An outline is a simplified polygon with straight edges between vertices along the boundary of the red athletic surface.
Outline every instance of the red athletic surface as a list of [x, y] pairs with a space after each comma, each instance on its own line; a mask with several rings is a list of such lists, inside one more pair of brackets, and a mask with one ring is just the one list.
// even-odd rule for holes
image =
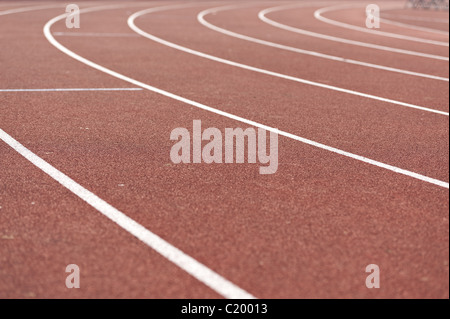
[[[203, 128], [249, 127], [240, 123], [148, 91], [122, 92], [0, 92], [0, 128], [62, 172], [179, 249], [258, 298], [449, 298], [449, 195], [447, 189], [279, 136], [279, 166], [276, 175], [259, 175], [258, 164], [173, 164], [170, 159], [170, 132], [179, 126], [192, 130], [192, 120], [201, 119]], [[225, 65], [170, 48], [139, 36], [115, 37], [83, 37], [55, 36], [56, 40], [84, 58], [142, 82], [213, 107], [306, 138], [443, 181], [449, 182], [449, 117], [289, 81]], [[60, 185], [0, 140], [0, 298], [217, 298], [221, 296], [152, 250]], [[145, 15], [135, 21], [138, 27], [163, 39], [205, 53], [270, 71], [449, 112], [449, 83], [341, 63], [272, 48], [220, 34], [199, 24], [196, 17], [200, 11], [229, 3], [223, 1]], [[0, 89], [130, 87], [134, 86], [84, 65], [54, 48], [43, 35], [43, 24], [65, 11], [63, 7], [0, 16]], [[258, 11], [291, 2], [268, 1], [207, 16], [206, 20], [225, 29], [268, 41], [377, 64], [448, 77], [448, 62], [363, 48], [305, 36], [279, 29], [258, 20]], [[288, 10], [268, 15], [275, 21], [325, 34], [448, 57], [448, 48], [372, 35], [333, 26], [314, 19], [313, 12], [326, 4], [309, 8]], [[67, 30], [62, 20], [53, 26], [51, 32], [131, 33], [126, 20], [134, 12], [168, 2], [144, 2], [140, 6], [82, 14], [81, 29]], [[364, 9], [349, 9], [323, 14], [329, 18], [363, 27]], [[65, 288], [65, 266], [74, 263], [81, 267], [81, 289]], [[367, 289], [365, 267], [371, 263], [381, 266], [381, 289]], [[448, 42], [448, 36], [425, 33], [390, 25], [384, 31]], [[9, 2], [0, 2], [0, 10], [36, 5], [41, 2]], [[448, 18], [448, 13], [427, 11], [426, 17]], [[418, 15], [416, 10], [390, 10], [391, 14]], [[98, 2], [80, 2], [80, 8], [103, 4]], [[423, 21], [418, 25], [437, 28]], [[397, 20], [414, 25], [417, 21]]]

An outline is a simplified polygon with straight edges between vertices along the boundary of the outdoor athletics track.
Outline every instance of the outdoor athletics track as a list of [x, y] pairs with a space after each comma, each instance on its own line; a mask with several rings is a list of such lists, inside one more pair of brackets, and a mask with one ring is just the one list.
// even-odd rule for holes
[[[65, 28], [65, 2], [0, 1], [0, 298], [449, 298], [449, 59], [448, 12], [403, 9], [404, 1], [376, 1], [381, 8], [381, 29], [365, 28], [365, 1], [105, 1], [75, 2], [82, 8], [80, 29]], [[170, 159], [172, 129], [183, 126], [192, 132], [192, 120], [202, 120], [202, 128], [262, 128], [279, 134], [279, 170], [273, 175], [259, 175], [259, 164], [173, 164]], [[66, 265], [77, 264], [81, 271], [81, 289], [66, 289]], [[381, 272], [381, 289], [366, 289], [366, 265], [377, 264]]]

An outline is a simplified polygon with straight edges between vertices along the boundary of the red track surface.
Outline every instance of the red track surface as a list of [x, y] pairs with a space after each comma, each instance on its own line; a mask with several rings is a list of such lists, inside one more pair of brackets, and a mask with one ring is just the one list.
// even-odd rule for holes
[[[275, 175], [258, 175], [258, 164], [173, 164], [170, 159], [170, 132], [177, 127], [192, 129], [192, 120], [201, 119], [203, 128], [249, 127], [241, 123], [149, 91], [61, 92], [1, 92], [2, 89], [87, 88], [137, 87], [85, 65], [58, 50], [45, 38], [42, 29], [49, 20], [65, 12], [63, 6], [1, 16], [1, 10], [33, 6], [41, 3], [0, 2], [0, 123], [0, 129], [72, 179], [188, 255], [257, 298], [449, 298], [449, 189], [279, 136], [279, 168]], [[66, 29], [63, 19], [51, 27], [51, 32], [129, 34], [120, 36], [55, 36], [56, 40], [78, 55], [128, 77], [212, 107], [302, 137], [448, 183], [449, 146], [448, 115], [442, 115], [290, 81], [212, 61], [174, 49], [134, 34], [126, 20], [135, 11], [168, 4], [164, 2], [113, 2], [127, 7], [81, 14], [81, 29]], [[80, 199], [0, 140], [0, 298], [216, 298], [222, 295], [194, 278]], [[196, 5], [149, 14], [136, 19], [137, 27], [167, 41], [228, 60], [287, 75], [447, 112], [449, 108], [448, 82], [395, 73], [303, 55], [237, 39], [203, 27], [196, 18], [199, 11], [228, 4], [223, 2], [200, 2]], [[337, 56], [449, 78], [448, 62], [354, 46], [301, 35], [276, 28], [258, 19], [258, 11], [291, 2], [261, 2], [207, 16], [205, 20], [222, 28], [260, 39]], [[284, 24], [334, 36], [448, 57], [448, 48], [367, 34], [330, 25], [314, 19], [313, 11], [328, 5], [311, 2], [313, 7], [280, 11], [267, 16]], [[325, 17], [355, 25], [364, 26], [364, 8], [324, 13]], [[448, 42], [448, 36], [383, 25], [383, 31]], [[81, 289], [65, 288], [65, 266], [74, 263], [81, 267]], [[376, 263], [381, 269], [381, 289], [370, 289], [365, 287], [365, 266]], [[448, 13], [427, 12], [419, 17], [448, 19]], [[418, 16], [416, 11], [397, 9], [390, 14]], [[437, 28], [435, 23], [421, 21], [415, 25]], [[82, 8], [103, 3], [80, 2]], [[417, 21], [396, 20], [412, 24]]]

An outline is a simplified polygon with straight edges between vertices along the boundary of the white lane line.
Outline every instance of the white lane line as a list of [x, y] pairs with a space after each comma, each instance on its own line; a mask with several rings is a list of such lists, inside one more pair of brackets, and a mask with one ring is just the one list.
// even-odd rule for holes
[[[0, 129], [0, 138], [39, 168], [83, 200], [128, 232], [139, 239], [157, 252], [204, 284], [226, 298], [235, 299], [254, 299], [255, 297], [180, 250], [150, 231], [145, 228], [97, 196], [83, 187], [37, 156], [20, 144], [10, 136]], [[77, 55], [60, 44], [52, 35], [50, 29], [53, 24], [66, 18], [68, 14], [62, 14], [48, 21], [43, 28], [44, 34], [48, 41], [58, 49], [71, 57], [80, 61], [103, 72], [108, 73], [121, 79], [129, 79], [129, 82], [140, 83], [139, 87], [148, 88], [137, 81], [127, 78], [107, 69], [95, 64], [88, 60]], [[104, 6], [80, 10], [82, 13], [127, 7], [127, 5], [114, 5], [110, 6]]]
[[137, 33], [149, 39], [175, 49], [191, 54], [217, 62], [236, 67], [259, 73], [284, 79], [293, 81], [304, 84], [327, 89], [370, 99], [389, 103], [423, 111], [434, 113], [446, 116], [450, 114], [447, 112], [425, 107], [403, 102], [385, 98], [360, 92], [320, 83], [308, 80], [274, 72], [224, 59], [178, 45], [174, 43], [161, 39], [140, 29], [134, 24], [134, 20], [138, 17], [146, 14], [168, 10], [182, 8], [184, 5], [175, 5], [171, 6], [153, 8], [140, 11], [132, 15], [128, 20], [128, 25]]
[[[195, 107], [256, 127], [262, 128], [267, 131], [273, 132], [297, 141], [347, 157], [397, 173], [445, 188], [449, 189], [449, 183], [432, 178], [416, 173], [358, 155], [348, 152], [326, 145], [273, 128], [223, 111], [214, 108], [177, 95], [133, 79], [95, 63], [79, 55], [68, 49], [55, 40], [50, 31], [51, 26], [55, 23], [65, 18], [65, 14], [51, 19], [44, 27], [44, 33], [49, 42], [59, 50], [78, 61], [102, 72], [148, 90]], [[128, 22], [131, 23], [133, 15], [129, 17]], [[96, 10], [101, 10], [101, 7]]]
[[448, 32], [431, 28], [424, 27], [415, 25], [408, 24], [383, 18], [380, 18], [380, 22], [383, 23], [394, 25], [410, 29], [415, 30], [433, 33], [444, 35], [448, 36], [450, 34]]
[[[417, 42], [429, 44], [440, 46], [444, 46], [449, 47], [449, 43], [440, 41], [431, 40], [415, 37], [409, 36], [388, 32], [381, 31], [357, 26], [338, 21], [324, 17], [322, 14], [328, 12], [336, 11], [349, 8], [359, 8], [363, 6], [353, 4], [346, 4], [342, 5], [337, 5], [323, 8], [319, 9], [314, 12], [314, 17], [319, 20], [326, 23], [340, 27], [381, 36], [399, 39], [404, 40]], [[367, 7], [364, 3], [363, 7]]]
[[268, 18], [267, 14], [294, 8], [298, 7], [298, 3], [293, 5], [286, 5], [274, 7], [263, 10], [259, 12], [258, 17], [263, 21], [275, 27], [299, 34], [341, 43], [380, 50], [389, 52], [402, 54], [421, 57], [445, 61], [449, 61], [448, 57], [436, 55], [413, 51], [390, 47], [369, 43], [337, 37], [314, 32], [298, 28], [283, 24]]
[[0, 89], [0, 92], [73, 92], [92, 91], [141, 91], [144, 89], [140, 88], [57, 88], [53, 89]]
[[401, 19], [413, 21], [423, 21], [440, 23], [449, 24], [449, 20], [447, 19], [441, 19], [435, 18], [423, 17], [404, 15], [391, 14], [383, 12], [380, 14], [384, 17], [392, 18], [397, 19]]
[[[411, 71], [380, 65], [354, 60], [325, 54], [318, 52], [306, 50], [271, 42], [255, 38], [227, 30], [219, 27], [205, 20], [205, 17], [210, 14], [228, 10], [231, 10], [245, 7], [243, 6], [238, 6], [234, 5], [232, 6], [225, 6], [204, 10], [197, 15], [197, 20], [203, 25], [208, 28], [226, 35], [248, 41], [271, 47], [293, 52], [317, 57], [350, 64], [388, 71], [414, 76], [449, 82], [449, 78], [442, 77], [426, 74]], [[309, 4], [305, 4], [301, 7], [310, 6], [316, 6]]]
[[[10, 146], [36, 166], [90, 205], [131, 234], [136, 237], [170, 261], [182, 269], [207, 286], [226, 298], [237, 299], [255, 299], [255, 297], [221, 276], [153, 233], [148, 230], [100, 198], [77, 183], [26, 148], [0, 128], [0, 139]], [[81, 10], [81, 12], [89, 12], [104, 9], [113, 9], [127, 7], [129, 5], [115, 5], [113, 6], [99, 7]], [[46, 36], [48, 40], [50, 36], [57, 43], [51, 35], [49, 30], [51, 25], [57, 21], [64, 19], [68, 16], [64, 14], [53, 19], [47, 23], [48, 29]], [[10, 12], [7, 14], [29, 11], [33, 10], [20, 11], [18, 8], [15, 12]], [[141, 6], [145, 4], [139, 4], [135, 6]]]
[[139, 36], [134, 33], [88, 33], [60, 32], [54, 32], [53, 35], [56, 36], [62, 36], [81, 37], [135, 37]]
[[0, 139], [37, 167], [81, 199], [100, 212], [105, 216], [152, 248], [160, 254], [226, 298], [249, 299], [253, 299], [254, 297], [208, 268], [147, 229], [90, 191], [85, 188], [29, 150], [0, 128]]
[[59, 5], [41, 5], [37, 6], [23, 7], [19, 8], [0, 11], [0, 16], [5, 15], [19, 13], [31, 11], [41, 10], [55, 8], [65, 7], [66, 6], [61, 4]]

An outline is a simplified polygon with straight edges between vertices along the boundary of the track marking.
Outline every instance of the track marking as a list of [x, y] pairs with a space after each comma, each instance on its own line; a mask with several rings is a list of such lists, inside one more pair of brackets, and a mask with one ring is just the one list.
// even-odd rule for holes
[[54, 89], [0, 89], [0, 92], [71, 92], [90, 91], [139, 91], [144, 90], [141, 88], [58, 88]]
[[53, 35], [58, 36], [64, 36], [83, 37], [135, 37], [139, 36], [134, 33], [80, 33], [60, 32], [54, 32]]
[[443, 111], [394, 100], [381, 97], [360, 92], [329, 85], [274, 72], [259, 68], [224, 59], [191, 49], [176, 44], [162, 39], [146, 32], [137, 27], [133, 22], [136, 18], [146, 14], [185, 7], [182, 5], [170, 5], [172, 6], [159, 7], [143, 10], [135, 13], [129, 17], [128, 24], [132, 30], [149, 39], [172, 48], [194, 55], [217, 62], [236, 67], [259, 73], [280, 78], [304, 84], [327, 89], [339, 92], [362, 97], [370, 99], [389, 103], [423, 111], [449, 116], [449, 113]]
[[[254, 299], [255, 297], [232, 283], [196, 260], [183, 252], [147, 229], [94, 194], [48, 163], [29, 150], [0, 128], [0, 139], [11, 147], [37, 167], [43, 171], [66, 188], [128, 232], [139, 239], [157, 252], [207, 286], [226, 298], [237, 299]], [[44, 33], [47, 39], [54, 45], [59, 43], [55, 40], [50, 31], [50, 26], [56, 22], [66, 18], [68, 14], [62, 14], [49, 21], [44, 27]], [[90, 12], [105, 9], [115, 9], [127, 7], [123, 5], [112, 5], [80, 10], [80, 12]]]
[[[254, 299], [255, 297], [232, 283], [191, 257], [150, 231], [103, 200], [39, 157], [17, 141], [0, 128], [0, 139], [24, 157], [33, 164], [80, 198], [128, 232], [139, 239], [157, 252], [207, 286], [223, 296], [227, 298], [238, 299]], [[62, 14], [49, 21], [44, 28], [44, 33], [48, 39], [58, 43], [50, 33], [49, 28], [54, 22], [67, 18], [67, 14]], [[97, 11], [103, 9], [114, 9], [127, 7], [123, 5], [117, 5], [113, 6], [104, 6], [80, 10], [80, 12], [86, 12]]]
[[426, 17], [420, 17], [405, 15], [387, 14], [383, 12], [382, 11], [382, 15], [385, 17], [392, 18], [397, 18], [414, 21], [423, 21], [440, 23], [449, 24], [449, 20], [447, 19], [430, 18]]
[[[200, 23], [208, 28], [226, 35], [233, 37], [267, 46], [298, 53], [336, 61], [341, 62], [387, 71], [437, 80], [449, 82], [449, 78], [442, 77], [426, 74], [405, 70], [370, 63], [334, 56], [312, 51], [306, 50], [284, 45], [263, 40], [241, 34], [225, 29], [219, 27], [205, 20], [206, 16], [212, 13], [240, 8], [245, 6], [238, 6], [234, 5], [232, 6], [225, 6], [204, 10], [197, 15], [197, 19]], [[303, 6], [315, 6], [310, 4], [306, 4]]]
[[[70, 57], [86, 65], [117, 78], [156, 93], [184, 103], [222, 116], [228, 118], [281, 135], [300, 142], [344, 156], [375, 166], [400, 174], [407, 176], [448, 189], [449, 183], [432, 178], [371, 159], [345, 151], [323, 144], [286, 132], [225, 112], [197, 102], [188, 99], [133, 79], [95, 63], [79, 55], [68, 49], [57, 41], [52, 35], [50, 29], [53, 24], [65, 18], [65, 15], [60, 15], [47, 22], [43, 30], [45, 36], [53, 46]], [[87, 9], [82, 12], [91, 12], [95, 9]], [[94, 11], [105, 9], [105, 7], [99, 7]], [[132, 16], [127, 20], [130, 22]]]
[[431, 28], [424, 27], [415, 25], [408, 24], [400, 22], [382, 18], [380, 18], [380, 21], [383, 23], [394, 25], [410, 29], [428, 32], [444, 35], [448, 36], [449, 34], [448, 32]]
[[[103, 200], [93, 193], [86, 189], [66, 175], [49, 164], [22, 145], [0, 128], [0, 139], [40, 169], [80, 198], [128, 232], [139, 239], [167, 259], [216, 292], [227, 298], [236, 299], [255, 299], [255, 297], [221, 276], [150, 231]], [[105, 6], [79, 10], [85, 12], [97, 11], [103, 9], [114, 9], [128, 7], [127, 5], [116, 5], [112, 6]], [[66, 18], [68, 14], [63, 14], [47, 22], [46, 27], [51, 21], [55, 22]], [[57, 43], [48, 29], [48, 34], [45, 35], [50, 37]], [[26, 11], [17, 11], [12, 13], [24, 12]]]
[[448, 57], [436, 55], [413, 51], [401, 49], [379, 45], [357, 41], [323, 34], [310, 31], [286, 25], [267, 18], [267, 14], [280, 11], [286, 10], [291, 8], [295, 8], [299, 5], [297, 4], [293, 5], [286, 5], [274, 7], [263, 10], [259, 12], [258, 17], [263, 21], [275, 27], [283, 29], [292, 32], [300, 34], [342, 43], [375, 49], [385, 51], [402, 54], [416, 56], [433, 59], [445, 61], [449, 61]]
[[238, 287], [183, 252], [147, 229], [96, 195], [85, 188], [29, 150], [0, 128], [0, 139], [29, 161], [67, 189], [128, 232], [139, 239], [167, 259], [200, 281], [226, 298], [249, 299], [254, 299], [255, 297]]
[[[314, 12], [314, 17], [319, 20], [326, 23], [340, 27], [381, 36], [416, 42], [449, 47], [449, 43], [440, 41], [429, 40], [421, 38], [409, 36], [393, 33], [375, 30], [367, 28], [357, 26], [334, 20], [322, 16], [323, 13], [341, 10], [341, 9], [352, 8], [352, 9], [361, 7], [361, 5], [349, 4], [342, 5], [336, 5], [319, 9]], [[362, 7], [366, 7], [365, 3]]]

